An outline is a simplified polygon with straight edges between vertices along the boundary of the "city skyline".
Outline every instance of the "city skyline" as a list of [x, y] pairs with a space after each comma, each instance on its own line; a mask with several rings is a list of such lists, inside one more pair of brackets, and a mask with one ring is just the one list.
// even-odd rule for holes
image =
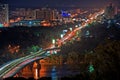
[[75, 0], [77, 1], [71, 0], [67, 1], [67, 0], [66, 1], [60, 0], [51, 0], [53, 1], [47, 0], [35, 0], [37, 1], [31, 0], [18, 0], [20, 1], [16, 0], [11, 0], [13, 1], [7, 0], [1, 0], [1, 3], [9, 4], [11, 8], [22, 7], [28, 8], [32, 8], [47, 7], [55, 7], [53, 8], [58, 7], [58, 8], [61, 7], [65, 8], [68, 7], [81, 7], [79, 8], [83, 7], [87, 8], [91, 7], [95, 8], [94, 7], [98, 8], [102, 7], [103, 8], [104, 7], [111, 2], [112, 3], [114, 3], [114, 5], [119, 6], [118, 3], [119, 5], [120, 1], [118, 0], [91, 0], [93, 1], [85, 0], [83, 1], [79, 0]]

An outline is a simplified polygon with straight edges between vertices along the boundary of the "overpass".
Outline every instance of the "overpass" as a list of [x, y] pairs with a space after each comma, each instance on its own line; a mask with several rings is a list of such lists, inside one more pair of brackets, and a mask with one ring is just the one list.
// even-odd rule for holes
[[11, 77], [15, 75], [17, 73], [23, 68], [27, 65], [33, 62], [44, 58], [48, 56], [50, 56], [45, 54], [47, 51], [56, 50], [61, 49], [59, 48], [50, 48], [52, 49], [41, 50], [39, 51], [26, 56], [18, 59], [16, 59], [1, 67], [0, 70], [0, 77], [1, 79]]

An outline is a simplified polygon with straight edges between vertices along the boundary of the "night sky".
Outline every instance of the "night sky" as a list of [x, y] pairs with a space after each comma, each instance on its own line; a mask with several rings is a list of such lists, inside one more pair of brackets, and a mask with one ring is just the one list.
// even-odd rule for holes
[[12, 7], [31, 7], [29, 8], [34, 7], [47, 7], [45, 6], [52, 7], [103, 7], [107, 5], [107, 4], [111, 2], [114, 3], [115, 3], [115, 5], [120, 3], [120, 0], [0, 0], [2, 3], [6, 3], [10, 5]]

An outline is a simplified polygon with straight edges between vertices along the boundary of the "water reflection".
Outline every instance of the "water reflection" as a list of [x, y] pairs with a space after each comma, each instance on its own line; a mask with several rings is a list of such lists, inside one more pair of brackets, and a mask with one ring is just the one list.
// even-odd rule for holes
[[46, 77], [47, 75], [47, 70], [48, 72], [47, 68], [48, 70], [48, 65], [46, 64], [44, 59], [42, 60], [40, 60], [41, 67], [40, 72], [39, 76], [40, 74], [40, 79], [42, 77]]
[[[80, 73], [79, 69], [73, 69], [74, 68], [74, 64], [73, 67], [70, 65], [66, 64], [62, 64], [58, 66], [56, 66], [50, 63], [47, 63], [44, 59], [40, 61], [41, 67], [40, 74], [40, 78], [43, 77], [51, 77], [52, 79], [53, 80], [58, 80], [58, 78], [62, 78], [61, 77], [73, 75], [80, 74]], [[72, 68], [71, 70], [70, 68], [71, 66]]]
[[26, 66], [22, 71], [21, 69], [21, 76], [19, 77], [31, 78], [29, 77], [34, 77], [36, 79], [44, 77], [51, 77], [52, 80], [59, 80], [57, 79], [65, 76], [73, 75], [78, 74], [81, 72], [79, 70], [69, 69], [70, 65], [64, 64], [62, 64], [58, 66], [56, 66], [50, 63], [46, 62], [46, 60], [42, 59], [44, 60], [40, 60], [38, 63], [34, 62], [34, 64], [32, 65], [34, 65], [30, 71], [30, 67], [29, 69], [30, 66]]
[[58, 80], [57, 75], [56, 66], [53, 66], [51, 73], [51, 76], [52, 80]]
[[35, 69], [35, 79], [37, 80], [39, 78], [38, 75], [38, 69]]

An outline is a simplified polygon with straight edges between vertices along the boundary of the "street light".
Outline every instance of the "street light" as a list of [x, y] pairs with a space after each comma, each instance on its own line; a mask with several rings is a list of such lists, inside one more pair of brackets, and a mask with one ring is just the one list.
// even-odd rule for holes
[[60, 36], [62, 39], [64, 35], [62, 34]]
[[79, 25], [75, 25], [76, 29], [78, 26]]
[[52, 44], [55, 44], [55, 39], [52, 39]]
[[72, 30], [72, 28], [68, 28], [70, 29], [71, 32]]

